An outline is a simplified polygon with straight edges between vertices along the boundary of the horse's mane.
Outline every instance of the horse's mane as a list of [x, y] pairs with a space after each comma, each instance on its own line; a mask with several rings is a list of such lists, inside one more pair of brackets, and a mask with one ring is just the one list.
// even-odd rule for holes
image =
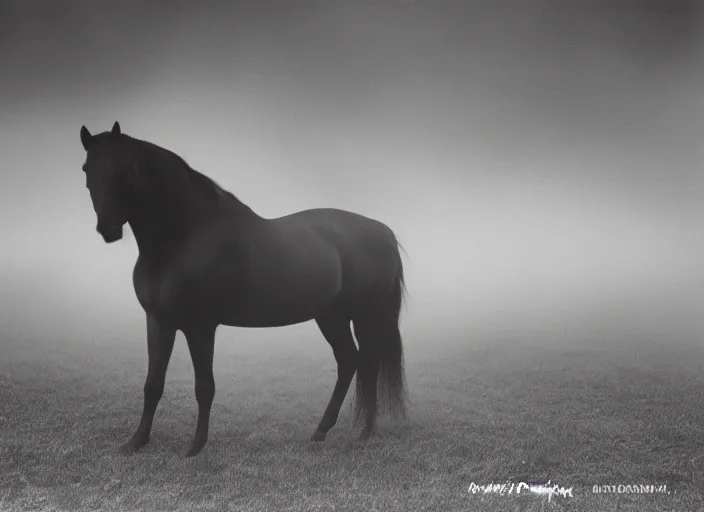
[[[212, 179], [192, 168], [182, 157], [171, 151], [150, 142], [129, 137], [140, 151], [149, 153], [149, 158], [152, 162], [156, 161], [156, 166], [160, 171], [171, 170], [175, 165], [183, 170], [186, 177], [188, 186], [202, 192], [205, 197], [209, 197], [214, 201], [224, 198], [230, 199], [244, 206], [232, 193], [224, 189]], [[163, 179], [168, 179], [168, 171], [165, 175], [159, 177]], [[146, 172], [146, 169], [141, 169], [141, 172]]]
[[194, 186], [200, 187], [204, 190], [209, 191], [217, 196], [228, 196], [236, 199], [232, 193], [224, 189], [211, 178], [193, 169], [183, 158], [178, 155], [175, 155], [180, 164], [184, 166]]

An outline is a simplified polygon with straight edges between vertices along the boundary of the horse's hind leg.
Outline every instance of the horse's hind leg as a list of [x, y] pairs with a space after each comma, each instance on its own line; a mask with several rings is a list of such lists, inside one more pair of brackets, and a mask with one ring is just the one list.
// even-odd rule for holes
[[356, 396], [356, 420], [364, 419], [364, 427], [358, 439], [366, 440], [374, 433], [377, 410], [377, 382], [379, 370], [379, 363], [376, 353], [376, 345], [380, 333], [377, 324], [374, 320], [374, 315], [364, 316], [353, 319], [355, 337], [359, 344], [359, 353], [357, 373]]
[[338, 367], [337, 380], [331, 398], [319, 424], [311, 438], [314, 441], [321, 441], [325, 439], [327, 433], [335, 424], [338, 418], [339, 412], [348, 390], [355, 372], [358, 353], [350, 327], [350, 318], [346, 315], [335, 313], [328, 313], [315, 319], [323, 335], [332, 348]]
[[216, 326], [200, 326], [184, 330], [194, 369], [195, 379], [195, 393], [198, 404], [198, 415], [196, 431], [190, 446], [185, 454], [187, 458], [197, 455], [207, 442], [208, 436], [210, 411], [215, 392], [215, 386], [213, 370], [214, 343]]
[[148, 314], [147, 321], [148, 371], [144, 388], [144, 405], [141, 420], [137, 429], [130, 441], [123, 445], [120, 449], [123, 453], [131, 453], [147, 444], [149, 440], [154, 415], [159, 401], [163, 393], [166, 372], [174, 344], [176, 329], [162, 324]]

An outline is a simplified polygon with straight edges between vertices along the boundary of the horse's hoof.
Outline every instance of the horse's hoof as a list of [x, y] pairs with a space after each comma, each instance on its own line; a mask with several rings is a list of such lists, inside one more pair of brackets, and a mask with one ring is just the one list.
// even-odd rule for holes
[[140, 449], [147, 444], [148, 440], [144, 441], [136, 440], [131, 440], [122, 445], [118, 448], [118, 452], [123, 455], [132, 455]]
[[316, 430], [309, 440], [317, 442], [324, 441], [326, 437], [326, 432], [318, 430]]
[[184, 457], [187, 458], [193, 457], [199, 454], [202, 450], [206, 443], [205, 441], [201, 442], [196, 442], [194, 441], [191, 445], [183, 454]]

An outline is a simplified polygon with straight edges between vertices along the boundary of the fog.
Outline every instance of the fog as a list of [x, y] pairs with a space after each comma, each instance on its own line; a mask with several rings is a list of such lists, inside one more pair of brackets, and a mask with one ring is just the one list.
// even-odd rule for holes
[[[138, 249], [128, 229], [122, 242], [106, 246], [95, 230], [95, 219], [81, 169], [85, 156], [78, 134], [83, 123], [94, 133], [108, 130], [117, 119], [126, 134], [169, 148], [267, 218], [309, 208], [338, 206], [381, 220], [393, 228], [404, 247], [409, 297], [402, 324], [409, 353], [427, 347], [457, 346], [538, 331], [557, 341], [589, 332], [615, 342], [623, 335], [675, 342], [702, 338], [702, 274], [704, 85], [702, 8], [698, 2], [515, 2], [257, 2], [247, 3], [129, 2], [0, 2], [0, 214], [2, 307], [0, 313], [2, 343], [40, 344], [79, 337], [101, 347], [127, 336], [144, 336], [144, 316], [132, 290], [131, 273]], [[219, 336], [245, 343], [317, 335], [313, 323], [279, 330], [220, 329]]]

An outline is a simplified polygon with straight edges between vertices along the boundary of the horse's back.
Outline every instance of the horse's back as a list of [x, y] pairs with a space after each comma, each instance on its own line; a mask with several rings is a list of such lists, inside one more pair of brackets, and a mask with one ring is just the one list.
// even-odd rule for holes
[[272, 220], [276, 224], [283, 226], [306, 226], [314, 230], [322, 236], [338, 244], [357, 243], [361, 240], [375, 240], [388, 245], [396, 244], [395, 236], [392, 230], [385, 224], [377, 220], [349, 211], [331, 208], [320, 208], [302, 211]]

